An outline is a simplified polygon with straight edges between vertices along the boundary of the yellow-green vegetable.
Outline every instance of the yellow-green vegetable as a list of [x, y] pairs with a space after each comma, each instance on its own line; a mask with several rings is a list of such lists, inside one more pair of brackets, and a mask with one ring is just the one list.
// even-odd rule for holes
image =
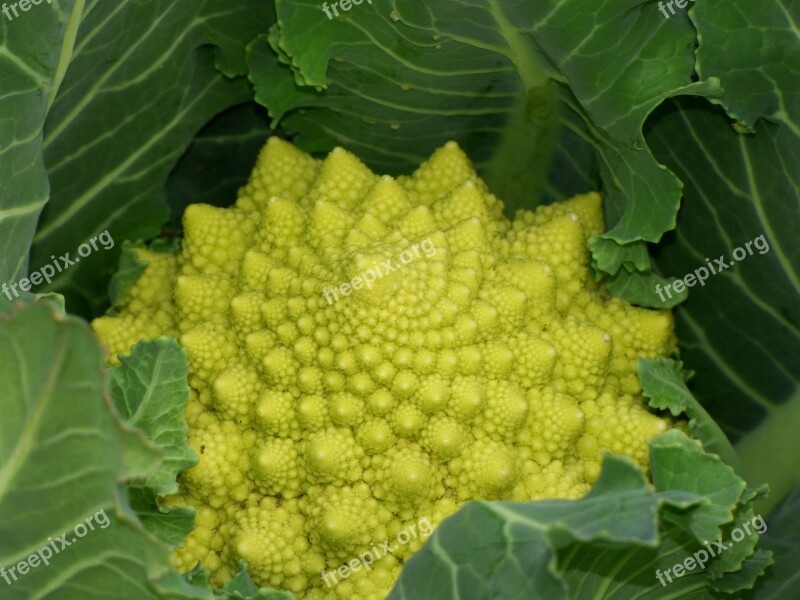
[[[170, 501], [198, 506], [197, 527], [176, 555], [177, 565], [186, 571], [202, 560], [218, 584], [233, 574], [237, 559], [245, 559], [257, 584], [295, 591], [300, 598], [383, 599], [406, 561], [424, 541], [421, 536], [328, 588], [320, 572], [331, 571], [426, 517], [435, 525], [472, 498], [526, 500], [583, 495], [598, 475], [602, 451], [627, 454], [646, 469], [648, 439], [671, 425], [645, 409], [635, 368], [635, 358], [668, 355], [675, 347], [670, 313], [641, 309], [609, 296], [590, 276], [587, 238], [604, 230], [600, 196], [594, 192], [505, 219], [500, 201], [489, 192], [455, 142], [442, 147], [410, 177], [376, 176], [350, 153], [337, 148], [322, 162], [273, 137], [263, 149], [250, 180], [231, 209], [192, 204], [186, 209], [184, 246], [178, 256], [137, 250], [149, 265], [119, 315], [97, 319], [93, 326], [115, 357], [141, 339], [163, 334], [176, 336], [188, 352], [192, 393], [187, 409], [190, 443], [200, 456], [199, 465], [183, 475], [181, 495]], [[365, 284], [388, 259], [395, 269]]]

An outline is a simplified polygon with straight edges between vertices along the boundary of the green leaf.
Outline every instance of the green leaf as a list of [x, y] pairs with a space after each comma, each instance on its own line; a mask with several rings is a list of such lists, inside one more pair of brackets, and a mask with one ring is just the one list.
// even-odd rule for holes
[[181, 545], [194, 526], [195, 509], [188, 507], [170, 508], [162, 505], [157, 498], [178, 492], [177, 476], [183, 471], [196, 465], [199, 459], [187, 444], [187, 428], [184, 418], [184, 410], [188, 395], [188, 366], [185, 352], [174, 339], [160, 338], [154, 341], [138, 343], [129, 355], [120, 357], [121, 364], [111, 369], [111, 393], [114, 404], [127, 425], [139, 430], [163, 452], [161, 463], [142, 481], [130, 485], [130, 502], [146, 529], [171, 546]]
[[800, 6], [792, 2], [758, 3], [738, 2], [734, 0], [717, 0], [712, 3], [701, 2], [691, 10], [691, 17], [702, 37], [702, 42], [697, 51], [697, 72], [702, 77], [718, 77], [727, 93], [716, 101], [723, 106], [729, 114], [751, 129], [757, 129], [757, 120], [764, 118], [784, 125], [800, 133], [800, 105], [797, 100], [797, 87], [800, 76], [800, 37], [797, 24], [800, 19]]
[[[116, 490], [118, 479], [133, 475], [124, 471], [119, 427], [104, 401], [103, 358], [101, 350], [85, 323], [57, 312], [41, 303], [0, 316], [0, 464], [0, 513], [9, 518], [0, 519], [0, 563], [12, 583], [1, 582], [3, 598], [25, 600], [53, 595], [55, 589], [62, 598], [141, 600], [154, 597], [147, 582], [169, 571], [166, 549], [144, 531]], [[40, 563], [23, 575], [17, 566], [64, 533], [67, 547], [58, 542], [47, 565]], [[88, 518], [95, 529], [83, 532]], [[17, 581], [9, 572], [14, 567]]]
[[293, 596], [290, 592], [282, 592], [264, 588], [260, 589], [255, 585], [247, 571], [247, 566], [245, 561], [238, 561], [239, 571], [232, 580], [225, 584], [222, 591], [232, 600], [292, 600]]
[[184, 574], [184, 578], [187, 582], [200, 587], [209, 588], [210, 585], [209, 580], [211, 575], [207, 568], [205, 568], [199, 561], [192, 570]]
[[800, 593], [800, 486], [796, 486], [793, 491], [768, 518], [768, 529], [762, 537], [762, 547], [774, 555], [774, 564], [759, 583], [754, 592], [748, 592], [743, 595], [744, 600], [780, 600], [786, 598], [796, 598]]
[[796, 243], [796, 232], [800, 227], [800, 175], [793, 166], [800, 164], [800, 137], [787, 126], [761, 121], [755, 134], [737, 134], [722, 111], [703, 103], [680, 100], [659, 114], [647, 138], [654, 150], [685, 182], [685, 198], [676, 235], [660, 251], [656, 261], [661, 271], [681, 276], [707, 269], [708, 261], [724, 260], [730, 266], [691, 289], [688, 300], [676, 310], [676, 331], [685, 363], [700, 374], [693, 383], [693, 393], [735, 443], [748, 481], [753, 485], [767, 480], [771, 488], [770, 504], [779, 501], [798, 481], [797, 469], [788, 469], [783, 465], [800, 463], [800, 448], [793, 425], [800, 416], [800, 248]]
[[287, 2], [277, 1], [279, 28], [259, 38], [249, 49], [250, 76], [256, 86], [256, 97], [306, 151], [321, 151], [339, 143], [354, 151], [376, 170], [393, 174], [409, 170], [449, 138], [455, 139], [468, 152], [495, 193], [505, 201], [510, 211], [597, 186], [597, 173], [603, 174], [613, 228], [606, 239], [615, 245], [642, 240], [656, 241], [673, 226], [681, 190], [678, 179], [656, 162], [646, 147], [641, 130], [645, 118], [666, 97], [677, 94], [719, 95], [717, 81], [691, 83], [694, 32], [687, 18], [665, 21], [657, 10], [630, 0], [576, 0], [523, 3], [495, 0], [485, 3], [396, 0], [388, 7], [378, 3], [355, 6], [339, 19], [327, 20], [318, 2], [307, 0]]
[[741, 468], [738, 457], [724, 433], [696, 399], [692, 395], [685, 382], [692, 374], [683, 372], [683, 364], [679, 361], [659, 357], [651, 360], [639, 358], [637, 362], [637, 371], [642, 387], [642, 393], [648, 400], [648, 404], [655, 409], [670, 411], [674, 417], [685, 413], [689, 418], [689, 427], [693, 436], [701, 441], [707, 451], [717, 454], [728, 464], [741, 474]]
[[[711, 562], [707, 567], [709, 575], [716, 580], [712, 584], [713, 588], [722, 591], [738, 591], [743, 582], [741, 577], [754, 571], [755, 567], [762, 566], [757, 576], [762, 575], [766, 567], [773, 563], [772, 554], [766, 550], [759, 556], [754, 555], [756, 545], [760, 539], [760, 535], [743, 535], [737, 542], [725, 542], [726, 549], [724, 553], [720, 553], [716, 561]], [[745, 522], [749, 525], [754, 522], [766, 524], [759, 514], [758, 518], [762, 521], [754, 521], [755, 516], [751, 505], [738, 512], [734, 521], [725, 528], [725, 539], [730, 539], [734, 529], [744, 531]], [[725, 572], [733, 572], [738, 573], [737, 577], [728, 579], [724, 578]], [[751, 555], [754, 559], [742, 573], [744, 563]], [[755, 581], [751, 580], [743, 589], [750, 588]]]
[[[248, 588], [246, 576], [239, 575], [231, 592], [215, 592], [189, 583], [169, 566], [169, 548], [146, 532], [128, 501], [129, 494], [135, 505], [141, 493], [152, 506], [154, 488], [166, 492], [174, 486], [174, 473], [187, 462], [179, 450], [180, 426], [171, 422], [182, 412], [181, 368], [185, 378], [185, 356], [174, 341], [159, 340], [138, 346], [130, 360], [115, 370], [114, 380], [131, 394], [142, 384], [154, 395], [137, 395], [138, 405], [127, 401], [125, 393], [114, 400], [133, 417], [133, 422], [148, 430], [166, 451], [166, 465], [145, 473], [146, 459], [130, 461], [136, 470], [128, 471], [124, 454], [140, 457], [154, 456], [147, 449], [158, 447], [127, 423], [120, 423], [109, 402], [103, 372], [103, 352], [85, 322], [58, 312], [50, 304], [38, 303], [0, 315], [0, 475], [0, 514], [10, 518], [0, 519], [0, 587], [3, 599], [18, 600], [51, 597], [93, 600], [192, 600], [286, 600], [292, 597], [271, 590]], [[121, 487], [119, 482], [143, 477], [155, 487]], [[177, 514], [161, 521], [171, 527], [174, 540], [182, 533]], [[168, 415], [165, 423], [152, 426], [153, 410], [159, 406]], [[19, 568], [23, 560], [32, 566]]]
[[121, 365], [111, 368], [110, 375], [111, 394], [115, 406], [127, 424], [140, 430], [166, 454], [159, 469], [150, 475], [144, 483], [161, 496], [177, 493], [178, 489], [176, 480], [179, 473], [197, 464], [199, 458], [188, 446], [186, 439], [187, 426], [183, 415], [189, 391], [187, 382], [188, 366], [185, 350], [173, 339], [162, 337], [152, 341], [142, 342], [133, 347], [129, 355], [120, 357]]
[[796, 100], [800, 81], [800, 39], [797, 34], [800, 6], [782, 3], [760, 5], [722, 1], [697, 5], [691, 13], [702, 41], [696, 57], [699, 74], [719, 77], [727, 94], [717, 101], [746, 127], [731, 123], [722, 113], [702, 103], [682, 100], [669, 105], [654, 119], [648, 141], [656, 154], [685, 181], [685, 199], [677, 234], [660, 253], [657, 264], [664, 273], [689, 273], [703, 266], [707, 257], [725, 259], [732, 265], [693, 290], [688, 300], [676, 313], [677, 332], [685, 362], [703, 375], [694, 382], [694, 393], [733, 440], [749, 483], [769, 482], [770, 497], [756, 506], [766, 514], [799, 483], [800, 452], [794, 425], [800, 417], [800, 251], [795, 237], [800, 223], [800, 175], [796, 167], [800, 160], [800, 106]]
[[128, 487], [128, 497], [132, 508], [146, 530], [171, 547], [182, 547], [188, 535], [194, 528], [195, 524], [196, 510], [189, 506], [170, 507], [161, 503], [151, 488], [135, 484]]
[[[84, 0], [65, 0], [60, 3], [61, 10], [54, 10], [49, 7], [25, 15], [27, 27], [0, 17], [0, 78], [3, 82], [0, 92], [0, 183], [0, 252], [0, 283], [14, 284], [28, 273], [29, 250], [39, 216], [48, 199], [50, 188], [42, 155], [43, 126], [45, 117], [64, 77], [65, 67], [63, 60], [71, 54], [77, 27], [76, 19], [70, 16], [82, 13]], [[0, 313], [9, 310], [11, 301], [0, 293]], [[25, 299], [31, 299], [31, 294], [24, 294]]]
[[632, 272], [622, 269], [616, 275], [609, 278], [607, 282], [607, 287], [613, 296], [622, 298], [631, 303], [648, 308], [671, 308], [685, 300], [688, 295], [688, 291], [684, 289], [681, 293], [667, 295], [663, 290], [678, 280], [674, 277], [666, 278], [652, 272]]
[[762, 576], [774, 569], [767, 569], [775, 563], [772, 553], [766, 550], [758, 549], [743, 562], [740, 570], [727, 575], [724, 580], [712, 583], [712, 587], [716, 590], [730, 594], [738, 591], [746, 593], [753, 588], [753, 581], [757, 579], [757, 597], [762, 599], [788, 597], [786, 596], [774, 596], [769, 592], [764, 592]]
[[[247, 570], [246, 561], [238, 561], [239, 571], [221, 590], [215, 590], [215, 598], [219, 600], [292, 600], [294, 596], [290, 593], [264, 588], [259, 589], [253, 582]], [[184, 576], [187, 582], [205, 589], [211, 590], [209, 582], [210, 572], [199, 562], [192, 570]]]
[[[800, 482], [800, 474], [794, 466], [800, 463], [800, 447], [794, 425], [800, 418], [800, 252], [795, 236], [800, 224], [800, 176], [796, 167], [800, 159], [800, 106], [797, 101], [797, 74], [800, 70], [800, 40], [795, 27], [800, 17], [798, 6], [779, 3], [760, 5], [724, 1], [696, 6], [691, 13], [702, 40], [697, 56], [699, 74], [719, 77], [728, 93], [719, 100], [731, 116], [740, 119], [751, 133], [743, 133], [720, 112], [698, 102], [678, 100], [655, 117], [647, 139], [656, 154], [687, 183], [677, 234], [660, 253], [657, 262], [663, 273], [688, 273], [705, 266], [706, 258], [723, 259], [732, 266], [695, 288], [676, 314], [677, 333], [686, 363], [703, 375], [693, 383], [696, 396], [735, 442], [745, 476], [752, 483], [769, 482], [771, 496], [757, 505], [765, 514]], [[766, 28], [771, 32], [769, 42], [764, 39]]]
[[[800, 7], [790, 3], [755, 4], [721, 1], [697, 4], [690, 13], [702, 40], [696, 56], [700, 75], [719, 77], [727, 93], [718, 102], [755, 133], [744, 133], [721, 112], [702, 102], [682, 99], [670, 103], [652, 119], [647, 138], [656, 155], [685, 182], [684, 202], [676, 235], [660, 251], [656, 261], [662, 273], [688, 274], [719, 258], [733, 265], [693, 289], [687, 301], [676, 312], [677, 333], [685, 362], [701, 375], [693, 382], [693, 392], [736, 444], [748, 481], [770, 481], [772, 505], [798, 482], [797, 470], [783, 467], [800, 462], [800, 445], [792, 426], [800, 414], [800, 249], [795, 240], [800, 224], [800, 107], [796, 101], [800, 82], [800, 39], [797, 34]], [[735, 251], [742, 257], [739, 261], [732, 259]]]
[[700, 553], [699, 549], [720, 534], [728, 522], [738, 524], [752, 515], [749, 503], [741, 506], [745, 483], [715, 455], [704, 453], [700, 444], [673, 429], [652, 440], [650, 461], [655, 490], [627, 457], [605, 456], [600, 477], [587, 495], [577, 500], [551, 500], [523, 503], [473, 501], [438, 526], [421, 550], [408, 561], [389, 599], [466, 597], [477, 600], [496, 598], [546, 598], [550, 599], [594, 597], [637, 598], [712, 598], [714, 586], [726, 586], [733, 591], [750, 587], [763, 570], [756, 566], [769, 561], [760, 553], [742, 570], [740, 553], [750, 554], [758, 536], [754, 534], [733, 545], [742, 544], [741, 550], [733, 549], [712, 558], [707, 555], [706, 569], [695, 568], [669, 583], [659, 584], [658, 575]]
[[677, 512], [669, 511], [667, 518], [673, 523], [690, 533], [699, 541], [715, 540], [721, 536], [721, 525], [732, 520], [740, 498], [745, 491], [746, 483], [728, 466], [723, 464], [718, 456], [704, 452], [693, 451], [699, 442], [688, 438], [678, 430], [673, 429], [654, 439], [651, 443], [654, 458], [662, 462], [652, 467], [652, 482], [658, 491], [681, 491], [690, 494], [701, 494], [707, 498], [708, 502], [689, 512]]
[[139, 431], [130, 427], [124, 422], [120, 422], [119, 442], [121, 447], [125, 476], [121, 479], [125, 482], [146, 478], [160, 466], [163, 460], [164, 454], [161, 449], [149, 440]]
[[633, 272], [650, 270], [650, 260], [646, 245], [642, 243], [635, 243], [620, 245], [606, 238], [599, 236], [595, 236], [589, 239], [588, 245], [592, 252], [592, 265], [596, 272], [603, 274], [615, 274], [621, 271]]
[[14, 173], [14, 185], [0, 192], [0, 238], [5, 244], [9, 233], [11, 273], [24, 273], [24, 257], [38, 212], [47, 198], [49, 177], [49, 201], [42, 214], [29, 258], [33, 270], [68, 252], [76, 259], [79, 246], [107, 229], [117, 243], [115, 249], [94, 251], [59, 274], [41, 290], [63, 293], [70, 311], [95, 316], [107, 306], [105, 277], [115, 268], [122, 240], [149, 239], [157, 235], [168, 218], [164, 189], [167, 176], [198, 130], [216, 113], [251, 98], [251, 89], [245, 78], [244, 46], [271, 23], [271, 5], [254, 0], [230, 3], [225, 0], [159, 0], [155, 2], [103, 3], [66, 2], [36, 7], [17, 22], [0, 25], [10, 31], [9, 52], [0, 62], [0, 80], [14, 83], [0, 93], [7, 103], [0, 114], [12, 116], [0, 128], [0, 145], [6, 149], [12, 140], [32, 140], [11, 150], [17, 158], [1, 161], [0, 180], [7, 181]]

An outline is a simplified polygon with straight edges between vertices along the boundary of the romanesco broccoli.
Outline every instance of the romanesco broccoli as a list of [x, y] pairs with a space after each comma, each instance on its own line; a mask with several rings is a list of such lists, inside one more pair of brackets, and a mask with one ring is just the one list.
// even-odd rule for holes
[[500, 201], [489, 192], [455, 142], [444, 145], [410, 177], [376, 176], [350, 153], [338, 147], [322, 162], [273, 137], [266, 145], [234, 208], [223, 209], [195, 203], [186, 209], [184, 246], [178, 255], [138, 251], [149, 264], [119, 315], [97, 319], [93, 327], [110, 348], [111, 362], [140, 339], [162, 334], [176, 336], [189, 354], [191, 395], [186, 414], [199, 465], [182, 476], [181, 495], [170, 501], [198, 506], [197, 527], [176, 555], [177, 565], [187, 571], [202, 560], [218, 584], [233, 575], [237, 559], [245, 559], [257, 583], [290, 590], [305, 598], [384, 599], [404, 563], [424, 542], [420, 537], [329, 588], [320, 576], [424, 517], [437, 524], [471, 498], [525, 500], [583, 495], [598, 475], [602, 450], [625, 454], [647, 468], [647, 440], [671, 424], [645, 409], [635, 368], [635, 358], [670, 354], [675, 346], [670, 312], [639, 309], [611, 297], [590, 276], [586, 238], [603, 230], [600, 195], [592, 193], [504, 218]]

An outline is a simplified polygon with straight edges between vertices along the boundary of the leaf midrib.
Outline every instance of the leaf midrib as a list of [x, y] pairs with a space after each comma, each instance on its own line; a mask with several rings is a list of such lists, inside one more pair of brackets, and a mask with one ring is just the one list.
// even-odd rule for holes
[[58, 61], [56, 69], [53, 76], [53, 82], [50, 88], [45, 114], [48, 114], [51, 107], [54, 102], [61, 85], [71, 62], [79, 27], [82, 20], [85, 0], [76, 0], [65, 30]]
[[[27, 458], [34, 447], [36, 441], [36, 435], [40, 430], [43, 418], [50, 406], [50, 401], [53, 397], [56, 381], [56, 377], [61, 371], [63, 365], [68, 335], [60, 329], [51, 363], [51, 367], [48, 371], [47, 376], [34, 401], [33, 411], [27, 414], [27, 418], [17, 444], [8, 461], [0, 469], [0, 502], [7, 495], [11, 481], [23, 466]], [[25, 363], [24, 354], [13, 337], [8, 342], [21, 364]], [[29, 390], [22, 390], [24, 396], [28, 396]], [[21, 371], [24, 375], [26, 370], [22, 367]], [[23, 383], [23, 388], [28, 388]]]

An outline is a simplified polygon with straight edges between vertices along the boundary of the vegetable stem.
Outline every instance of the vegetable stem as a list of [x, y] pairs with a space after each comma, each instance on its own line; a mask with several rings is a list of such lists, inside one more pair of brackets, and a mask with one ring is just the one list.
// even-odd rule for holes
[[751, 487], [768, 482], [770, 489], [768, 497], [755, 504], [756, 509], [764, 515], [769, 514], [800, 480], [800, 444], [798, 438], [797, 426], [800, 421], [800, 390], [791, 399], [771, 412], [760, 425], [745, 436], [734, 446], [740, 458], [744, 476]]

